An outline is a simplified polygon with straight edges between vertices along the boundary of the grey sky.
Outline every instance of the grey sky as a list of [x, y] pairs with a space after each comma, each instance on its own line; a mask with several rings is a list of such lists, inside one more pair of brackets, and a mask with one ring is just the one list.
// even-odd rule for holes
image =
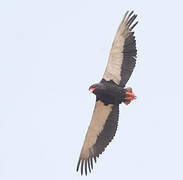
[[112, 42], [118, 26], [126, 10], [134, 9], [138, 16], [139, 23], [135, 30], [137, 44], [138, 56], [136, 68], [128, 84], [134, 91], [138, 99], [127, 107], [124, 105], [120, 105], [120, 119], [117, 133], [113, 141], [99, 158], [94, 170], [87, 178], [89, 180], [103, 178], [107, 179], [142, 180], [171, 180], [183, 180], [183, 141], [182, 94], [183, 89], [182, 80], [183, 73], [182, 69], [183, 63], [182, 59], [183, 23], [182, 2], [177, 0], [171, 1], [160, 0], [148, 1], [143, 0], [135, 1], [78, 0], [67, 1], [55, 0], [51, 1], [35, 0], [30, 1], [12, 0], [2, 1], [0, 3], [0, 136], [0, 180], [49, 180], [72, 179], [77, 180], [82, 178], [75, 170], [81, 148], [91, 117], [95, 101], [95, 96], [89, 93], [88, 88], [91, 84], [100, 80], [105, 69]]

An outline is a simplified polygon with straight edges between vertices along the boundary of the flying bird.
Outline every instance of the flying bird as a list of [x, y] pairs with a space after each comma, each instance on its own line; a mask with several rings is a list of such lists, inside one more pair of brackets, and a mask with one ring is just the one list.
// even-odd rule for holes
[[94, 110], [92, 117], [81, 151], [79, 159], [77, 166], [77, 171], [81, 168], [81, 176], [85, 170], [85, 175], [93, 169], [93, 163], [105, 149], [111, 141], [115, 135], [117, 128], [118, 124], [119, 112], [119, 104], [123, 103], [127, 105], [136, 98], [136, 97], [132, 91], [132, 88], [124, 88], [131, 75], [134, 69], [136, 62], [136, 56], [137, 52], [136, 47], [136, 42], [134, 34], [133, 29], [137, 24], [139, 22], [134, 22], [137, 16], [132, 10], [130, 13], [127, 11], [124, 16], [123, 20], [120, 24], [114, 39], [110, 53], [108, 63], [102, 79], [99, 83], [94, 84], [89, 87], [89, 91], [96, 95], [96, 102]]

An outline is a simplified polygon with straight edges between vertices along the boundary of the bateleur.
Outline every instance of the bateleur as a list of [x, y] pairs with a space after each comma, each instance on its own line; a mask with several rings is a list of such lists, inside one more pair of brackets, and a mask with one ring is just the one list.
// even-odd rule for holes
[[77, 171], [81, 168], [81, 176], [84, 170], [87, 176], [88, 169], [90, 173], [93, 168], [93, 163], [105, 149], [110, 142], [113, 138], [116, 132], [118, 123], [119, 113], [119, 104], [124, 103], [127, 105], [136, 98], [131, 88], [124, 88], [131, 75], [135, 66], [136, 62], [136, 53], [137, 55], [136, 47], [136, 42], [134, 34], [133, 29], [137, 24], [139, 22], [135, 22], [136, 16], [133, 11], [131, 12], [126, 12], [122, 21], [119, 26], [111, 49], [109, 58], [107, 66], [102, 79], [100, 83], [94, 84], [90, 86], [89, 90], [96, 95], [96, 102], [90, 125], [89, 125], [88, 129], [80, 155], [79, 160], [77, 166]]

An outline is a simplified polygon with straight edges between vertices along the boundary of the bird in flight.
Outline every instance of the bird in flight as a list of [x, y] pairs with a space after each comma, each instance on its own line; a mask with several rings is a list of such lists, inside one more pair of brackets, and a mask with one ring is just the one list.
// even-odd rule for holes
[[94, 84], [89, 87], [89, 91], [96, 95], [96, 102], [94, 110], [92, 117], [81, 151], [79, 159], [77, 166], [77, 171], [81, 168], [81, 176], [85, 170], [85, 175], [87, 175], [87, 171], [91, 172], [93, 168], [93, 161], [97, 162], [96, 161], [97, 157], [104, 151], [107, 146], [111, 141], [115, 135], [117, 128], [118, 124], [119, 112], [119, 104], [123, 103], [127, 105], [136, 98], [136, 97], [132, 91], [132, 88], [124, 88], [131, 75], [135, 66], [136, 62], [136, 56], [137, 52], [136, 47], [136, 42], [134, 34], [133, 29], [137, 24], [139, 22], [134, 22], [137, 16], [132, 10], [129, 14], [128, 10], [125, 14], [123, 19], [119, 26], [111, 49], [109, 58], [107, 66], [102, 79], [99, 83]]

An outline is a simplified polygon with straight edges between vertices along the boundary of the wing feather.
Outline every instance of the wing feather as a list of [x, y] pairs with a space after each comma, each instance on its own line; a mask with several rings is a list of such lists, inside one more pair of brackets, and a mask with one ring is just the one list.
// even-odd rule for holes
[[[119, 109], [118, 105], [114, 105], [110, 104], [106, 105], [101, 101], [99, 99], [96, 103], [93, 114], [91, 122], [89, 126], [80, 155], [77, 167], [77, 171], [79, 170], [79, 166], [81, 169], [81, 174], [83, 174], [83, 169], [85, 166], [85, 173], [87, 176], [87, 168], [90, 172], [92, 168], [93, 170], [93, 160], [94, 160], [96, 164], [96, 157], [99, 157], [99, 154], [101, 154], [112, 139], [114, 137], [117, 127], [119, 113]], [[81, 163], [81, 168], [80, 165]]]
[[[135, 63], [134, 63], [136, 55], [136, 43], [134, 35], [134, 33], [130, 31], [134, 28], [137, 23], [133, 24], [134, 20], [136, 19], [137, 15], [133, 15], [133, 11], [129, 13], [128, 11], [127, 11], [118, 29], [111, 49], [109, 58], [107, 66], [103, 76], [103, 78], [107, 81], [113, 80], [115, 83], [121, 86], [124, 86], [130, 77], [132, 73], [135, 66]], [[126, 66], [126, 64], [133, 64], [130, 66]], [[127, 71], [127, 74], [123, 73]], [[128, 61], [127, 63], [124, 61]], [[130, 68], [130, 69], [127, 68], [131, 67]]]
[[[97, 157], [104, 151], [107, 146], [111, 141], [115, 135], [117, 129], [119, 112], [119, 105], [110, 104], [106, 105], [101, 101], [97, 99], [91, 121], [82, 147], [79, 159], [77, 166], [77, 171], [81, 168], [81, 175], [84, 171], [87, 176], [88, 170], [90, 173], [93, 168], [93, 160], [96, 164]], [[122, 21], [117, 31], [111, 50], [108, 62], [103, 78], [107, 81], [111, 80], [119, 86], [124, 87], [131, 75], [135, 66], [136, 60], [136, 43], [133, 31], [131, 30], [136, 26], [137, 22], [133, 23], [137, 16], [138, 15], [133, 15], [133, 11], [131, 12], [126, 12]]]

